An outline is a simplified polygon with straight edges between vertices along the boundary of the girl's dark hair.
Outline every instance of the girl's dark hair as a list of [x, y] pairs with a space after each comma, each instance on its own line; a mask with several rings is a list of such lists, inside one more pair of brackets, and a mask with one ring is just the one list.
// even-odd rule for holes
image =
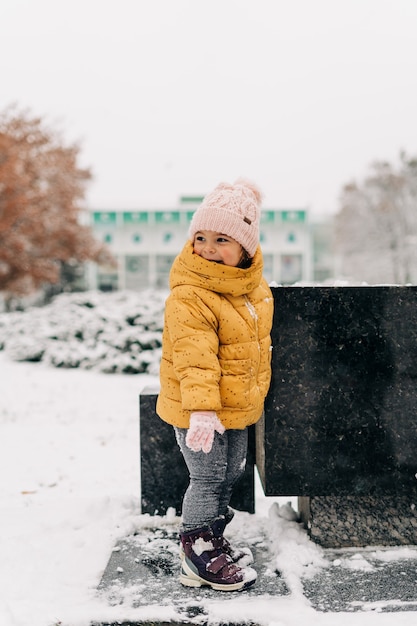
[[249, 255], [247, 251], [242, 247], [242, 253], [241, 258], [237, 266], [238, 267], [242, 269], [246, 269], [250, 267], [252, 263], [252, 259]]

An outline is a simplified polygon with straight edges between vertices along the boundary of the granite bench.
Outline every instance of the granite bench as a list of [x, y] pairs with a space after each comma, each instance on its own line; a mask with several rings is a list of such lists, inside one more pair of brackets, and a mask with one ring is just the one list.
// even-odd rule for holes
[[[254, 513], [254, 468], [256, 464], [266, 496], [298, 496], [301, 517], [314, 541], [326, 547], [417, 544], [417, 286], [378, 286], [371, 287], [273, 287], [274, 305], [272, 380], [262, 420], [251, 430], [247, 471], [236, 491], [233, 506]], [[187, 481], [187, 473], [170, 427], [156, 420], [155, 409], [157, 390], [148, 390], [140, 396], [142, 511], [163, 513], [170, 505], [178, 510]]]

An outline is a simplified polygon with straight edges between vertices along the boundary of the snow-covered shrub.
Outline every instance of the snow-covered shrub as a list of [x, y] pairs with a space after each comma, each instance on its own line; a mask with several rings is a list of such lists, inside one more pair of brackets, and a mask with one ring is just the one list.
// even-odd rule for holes
[[22, 312], [0, 313], [0, 350], [4, 350], [13, 361], [42, 361], [53, 367], [94, 369], [110, 373], [158, 373], [161, 354], [161, 340], [166, 292], [149, 290], [141, 292], [122, 291], [112, 293], [90, 292], [58, 295], [48, 306], [30, 308]]

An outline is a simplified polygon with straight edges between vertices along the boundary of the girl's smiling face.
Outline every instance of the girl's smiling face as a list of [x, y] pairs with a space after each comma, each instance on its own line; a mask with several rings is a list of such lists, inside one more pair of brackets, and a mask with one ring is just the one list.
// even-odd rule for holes
[[201, 230], [196, 233], [194, 239], [194, 253], [207, 260], [230, 266], [237, 266], [242, 259], [243, 248], [239, 243], [227, 235], [217, 232], [205, 230]]

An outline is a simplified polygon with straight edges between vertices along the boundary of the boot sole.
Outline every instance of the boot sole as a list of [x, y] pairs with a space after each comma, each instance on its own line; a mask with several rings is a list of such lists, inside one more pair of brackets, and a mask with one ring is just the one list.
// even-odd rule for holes
[[216, 583], [205, 579], [199, 576], [188, 566], [186, 558], [183, 558], [181, 565], [181, 572], [179, 578], [180, 583], [185, 586], [192, 587], [208, 586], [215, 590], [224, 591], [238, 591], [246, 589], [256, 582], [256, 578], [249, 580], [236, 583], [226, 584]]

